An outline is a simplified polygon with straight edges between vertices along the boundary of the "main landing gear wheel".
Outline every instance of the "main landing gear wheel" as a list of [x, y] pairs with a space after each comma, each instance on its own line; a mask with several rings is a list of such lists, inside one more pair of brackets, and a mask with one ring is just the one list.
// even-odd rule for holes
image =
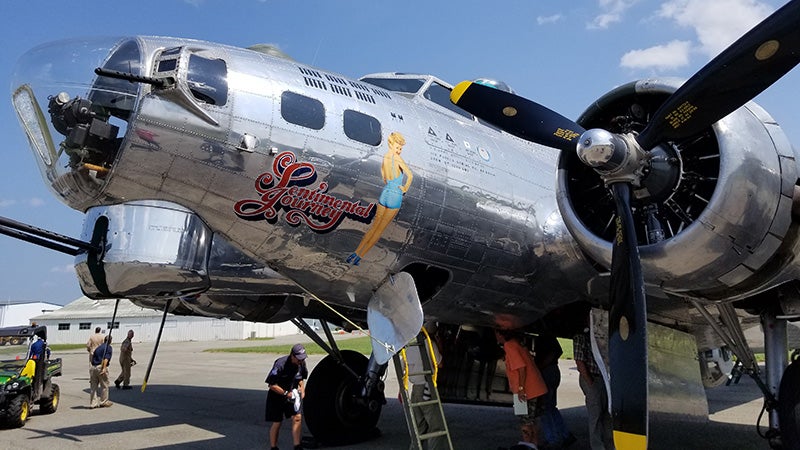
[[[350, 445], [372, 438], [378, 433], [376, 426], [382, 407], [382, 402], [372, 402], [373, 408], [367, 408], [360, 396], [362, 384], [330, 354], [318, 364], [310, 376], [305, 391], [303, 413], [308, 428], [318, 441], [331, 445]], [[341, 354], [345, 364], [358, 374], [365, 374], [369, 360], [360, 353], [344, 349]]]
[[778, 416], [781, 435], [781, 439], [784, 449], [800, 449], [800, 360], [797, 357], [786, 369], [782, 377], [779, 389], [778, 410]]

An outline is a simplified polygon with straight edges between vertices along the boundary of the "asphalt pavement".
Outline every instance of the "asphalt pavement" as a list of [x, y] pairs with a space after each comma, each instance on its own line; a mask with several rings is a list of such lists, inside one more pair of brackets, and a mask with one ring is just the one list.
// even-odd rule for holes
[[[89, 409], [88, 357], [85, 351], [77, 350], [53, 353], [63, 358], [64, 375], [56, 379], [61, 388], [61, 402], [56, 414], [40, 415], [36, 406], [26, 426], [18, 429], [0, 429], [0, 449], [260, 449], [269, 448], [263, 413], [266, 393], [265, 376], [278, 354], [204, 352], [208, 349], [252, 345], [265, 345], [265, 341], [217, 341], [206, 342], [161, 343], [146, 391], [140, 389], [153, 346], [149, 343], [135, 343], [134, 358], [140, 363], [133, 368], [133, 390], [111, 389], [110, 399], [115, 403], [110, 408]], [[767, 443], [758, 436], [755, 425], [763, 402], [754, 382], [744, 376], [738, 384], [708, 391], [711, 415], [708, 422], [698, 423], [651, 420], [650, 449], [769, 449]], [[510, 408], [446, 404], [444, 408], [455, 449], [494, 450], [511, 446], [518, 440], [517, 422]], [[387, 401], [378, 424], [382, 436], [357, 445], [327, 448], [352, 449], [407, 449], [410, 441], [401, 407], [397, 400], [398, 387], [392, 367], [386, 380]], [[589, 447], [585, 410], [573, 361], [561, 360], [562, 383], [558, 393], [559, 407], [568, 426], [579, 440], [569, 449], [583, 449]], [[291, 449], [291, 432], [286, 421], [280, 435], [280, 449]], [[305, 336], [288, 336], [269, 341], [269, 345], [309, 341]], [[119, 374], [120, 368], [115, 356], [111, 369], [112, 380]], [[312, 355], [308, 358], [310, 370], [321, 360], [322, 356]], [[766, 425], [766, 416], [762, 421], [762, 431]], [[304, 437], [311, 436], [304, 427]]]

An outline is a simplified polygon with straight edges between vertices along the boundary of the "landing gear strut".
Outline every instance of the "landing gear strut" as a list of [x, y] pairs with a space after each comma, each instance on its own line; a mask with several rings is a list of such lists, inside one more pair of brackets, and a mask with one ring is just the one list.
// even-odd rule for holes
[[316, 366], [310, 377], [305, 391], [304, 411], [306, 423], [316, 439], [331, 444], [349, 444], [373, 438], [379, 434], [376, 425], [385, 400], [383, 379], [390, 359], [418, 333], [423, 321], [423, 312], [413, 277], [407, 271], [388, 276], [372, 296], [367, 306], [367, 321], [373, 350], [369, 359], [355, 351], [339, 351], [326, 321], [321, 324], [330, 345], [326, 344], [318, 334], [302, 320], [296, 319], [291, 321], [330, 354]]
[[[297, 318], [291, 321], [329, 354], [313, 370], [306, 385], [303, 411], [305, 422], [316, 440], [329, 445], [350, 445], [377, 437], [381, 433], [376, 427], [385, 399], [383, 391], [384, 385], [380, 377], [382, 373], [362, 354], [349, 350], [339, 350], [327, 323], [323, 321], [321, 325], [329, 341], [324, 340], [304, 321]], [[384, 373], [386, 365], [382, 365]]]
[[775, 313], [770, 310], [761, 314], [761, 322], [764, 333], [765, 360], [766, 371], [765, 375], [767, 388], [772, 397], [767, 396], [767, 403], [766, 407], [769, 413], [769, 429], [765, 436], [769, 441], [771, 448], [792, 448], [783, 446], [782, 442], [792, 445], [790, 441], [786, 441], [782, 428], [777, 407], [781, 402], [779, 391], [781, 384], [781, 379], [784, 374], [784, 369], [787, 365], [787, 321], [783, 319], [778, 319]]
[[741, 371], [750, 375], [764, 395], [765, 400], [764, 409], [768, 412], [769, 428], [763, 435], [758, 428], [759, 435], [767, 439], [771, 448], [786, 450], [800, 450], [800, 362], [797, 361], [799, 352], [795, 350], [791, 364], [787, 369], [788, 358], [787, 321], [786, 316], [779, 316], [772, 308], [761, 313], [761, 322], [764, 333], [765, 360], [765, 381], [761, 377], [759, 368], [751, 349], [747, 344], [732, 306], [728, 304], [717, 304], [722, 327], [705, 308], [694, 300], [694, 305], [737, 356], [741, 365]]

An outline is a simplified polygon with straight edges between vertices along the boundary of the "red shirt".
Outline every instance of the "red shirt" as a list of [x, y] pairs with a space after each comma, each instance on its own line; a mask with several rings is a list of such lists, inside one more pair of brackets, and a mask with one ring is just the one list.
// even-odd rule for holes
[[530, 399], [544, 395], [548, 390], [537, 367], [535, 365], [532, 357], [529, 351], [522, 346], [517, 340], [513, 339], [505, 342], [503, 346], [506, 356], [505, 360], [507, 376], [509, 381], [509, 387], [512, 393], [518, 393], [521, 385], [518, 369], [524, 368], [525, 374], [524, 392], [527, 398]]

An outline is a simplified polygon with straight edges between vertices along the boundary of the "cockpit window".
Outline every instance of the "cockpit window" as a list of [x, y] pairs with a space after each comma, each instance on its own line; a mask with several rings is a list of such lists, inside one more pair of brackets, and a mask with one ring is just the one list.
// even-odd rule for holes
[[425, 81], [424, 79], [392, 78], [363, 78], [359, 81], [361, 81], [377, 86], [390, 91], [405, 93], [417, 93], [423, 85]]
[[435, 103], [463, 116], [472, 120], [472, 115], [451, 102], [450, 97], [451, 89], [448, 88], [438, 83], [433, 82], [424, 93], [424, 97]]
[[187, 80], [190, 91], [194, 97], [198, 100], [211, 105], [222, 106], [226, 104], [228, 92], [227, 77], [227, 66], [224, 60], [218, 59], [209, 59], [192, 53], [189, 60]]

